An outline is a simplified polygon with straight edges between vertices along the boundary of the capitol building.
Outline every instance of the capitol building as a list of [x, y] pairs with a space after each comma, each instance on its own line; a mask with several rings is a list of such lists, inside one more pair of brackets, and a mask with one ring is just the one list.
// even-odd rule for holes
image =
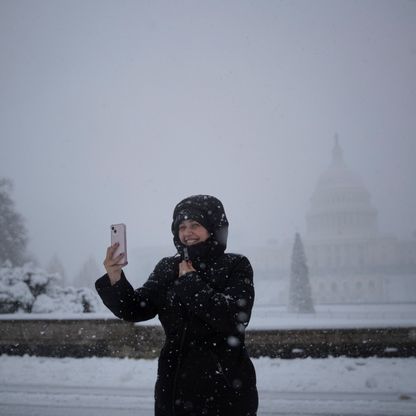
[[[379, 229], [377, 208], [372, 204], [370, 192], [357, 174], [349, 169], [339, 142], [336, 137], [328, 167], [319, 177], [315, 188], [311, 193], [309, 206], [305, 208], [306, 229], [301, 234], [305, 249], [314, 304], [388, 303], [416, 302], [416, 237], [405, 242], [385, 233]], [[256, 301], [258, 305], [286, 305], [289, 298], [290, 264], [293, 245], [293, 238], [287, 241], [275, 242], [259, 247], [242, 246], [237, 250], [246, 254], [252, 263], [255, 273]], [[164, 247], [148, 247], [138, 250], [135, 255], [141, 268], [130, 275], [144, 276], [148, 275], [158, 260], [173, 249]]]
[[[322, 173], [312, 194], [309, 208], [306, 213], [306, 231], [302, 236], [306, 253], [314, 303], [343, 303], [416, 302], [416, 239], [408, 241], [400, 241], [393, 236], [386, 236], [378, 229], [377, 210], [372, 204], [370, 193], [359, 176], [350, 170], [345, 162], [340, 144], [336, 138], [329, 167]], [[270, 282], [277, 279], [279, 283], [275, 301], [269, 300], [282, 304], [287, 303], [292, 243], [287, 242], [275, 247], [268, 246], [259, 251], [253, 250], [252, 255], [259, 278]]]

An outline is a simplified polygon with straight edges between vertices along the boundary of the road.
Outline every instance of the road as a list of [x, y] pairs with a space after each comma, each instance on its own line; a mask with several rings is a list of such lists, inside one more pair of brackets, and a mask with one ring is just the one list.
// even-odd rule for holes
[[[6, 416], [153, 416], [153, 393], [150, 389], [138, 391], [130, 388], [119, 389], [88, 387], [68, 387], [52, 385], [24, 385], [2, 384], [0, 388], [0, 415]], [[383, 393], [312, 393], [260, 391], [260, 406], [258, 416], [374, 416], [416, 416], [416, 396], [399, 396], [393, 393], [389, 394]]]

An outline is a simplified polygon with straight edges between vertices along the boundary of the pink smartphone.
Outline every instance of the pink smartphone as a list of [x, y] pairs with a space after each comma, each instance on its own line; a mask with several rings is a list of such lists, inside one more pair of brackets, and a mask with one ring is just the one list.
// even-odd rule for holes
[[124, 253], [124, 255], [120, 264], [127, 264], [127, 250], [126, 229], [126, 225], [122, 223], [118, 224], [112, 224], [111, 227], [111, 244], [112, 246], [115, 242], [119, 243], [119, 247], [117, 249], [114, 254], [114, 257], [118, 256], [120, 253]]

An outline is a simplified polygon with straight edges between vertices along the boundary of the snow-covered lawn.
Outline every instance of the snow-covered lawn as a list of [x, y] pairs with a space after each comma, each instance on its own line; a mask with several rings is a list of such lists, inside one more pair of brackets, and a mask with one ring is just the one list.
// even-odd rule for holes
[[[312, 415], [341, 416], [416, 416], [416, 358], [353, 358], [339, 357], [323, 359], [295, 359], [291, 360], [260, 358], [253, 360], [257, 372], [260, 401], [259, 416], [284, 415], [308, 416]], [[153, 416], [153, 390], [156, 374], [156, 360], [145, 360], [102, 358], [65, 359], [37, 357], [15, 357], [3, 355], [0, 359], [0, 416]], [[289, 314], [283, 306], [259, 306], [254, 309], [249, 329], [343, 328], [416, 327], [416, 304], [411, 304], [394, 305], [317, 305], [315, 314], [305, 315]], [[113, 318], [109, 312], [88, 314], [23, 314], [1, 315], [0, 319], [92, 319]], [[160, 324], [155, 319], [138, 325]]]
[[[258, 329], [272, 330], [276, 329], [308, 329], [315, 328], [319, 329], [344, 328], [379, 328], [416, 327], [416, 303], [406, 304], [381, 304], [315, 305], [316, 314], [297, 314], [287, 312], [286, 306], [280, 305], [255, 305], [248, 328], [249, 330]], [[101, 312], [89, 313], [26, 313], [0, 314], [0, 320], [67, 320], [116, 319], [108, 309]], [[148, 321], [137, 323], [137, 325], [161, 325], [157, 317], [156, 317]]]
[[[274, 415], [409, 415], [416, 415], [416, 358], [394, 359], [369, 358], [357, 359], [341, 357], [322, 359], [298, 359], [290, 360], [263, 358], [253, 360], [257, 371], [260, 405], [259, 416]], [[152, 415], [153, 389], [156, 373], [157, 360], [143, 360], [104, 358], [62, 359], [38, 357], [17, 357], [2, 355], [0, 359], [0, 412], [1, 416], [12, 415], [110, 415], [117, 411], [119, 415]]]

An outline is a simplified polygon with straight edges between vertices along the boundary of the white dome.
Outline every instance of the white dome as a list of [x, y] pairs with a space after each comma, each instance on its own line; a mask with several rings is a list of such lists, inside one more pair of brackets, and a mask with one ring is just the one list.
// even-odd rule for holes
[[328, 169], [320, 176], [317, 186], [311, 198], [311, 206], [307, 214], [307, 233], [309, 239], [334, 238], [348, 238], [360, 236], [372, 237], [377, 231], [377, 211], [372, 207], [370, 195], [360, 177], [348, 169], [344, 161], [342, 150], [336, 137], [335, 145], [332, 152], [332, 162]]
[[343, 164], [333, 164], [323, 173], [322, 173], [318, 181], [317, 190], [320, 190], [332, 188], [365, 188], [363, 183], [360, 177], [351, 171]]

